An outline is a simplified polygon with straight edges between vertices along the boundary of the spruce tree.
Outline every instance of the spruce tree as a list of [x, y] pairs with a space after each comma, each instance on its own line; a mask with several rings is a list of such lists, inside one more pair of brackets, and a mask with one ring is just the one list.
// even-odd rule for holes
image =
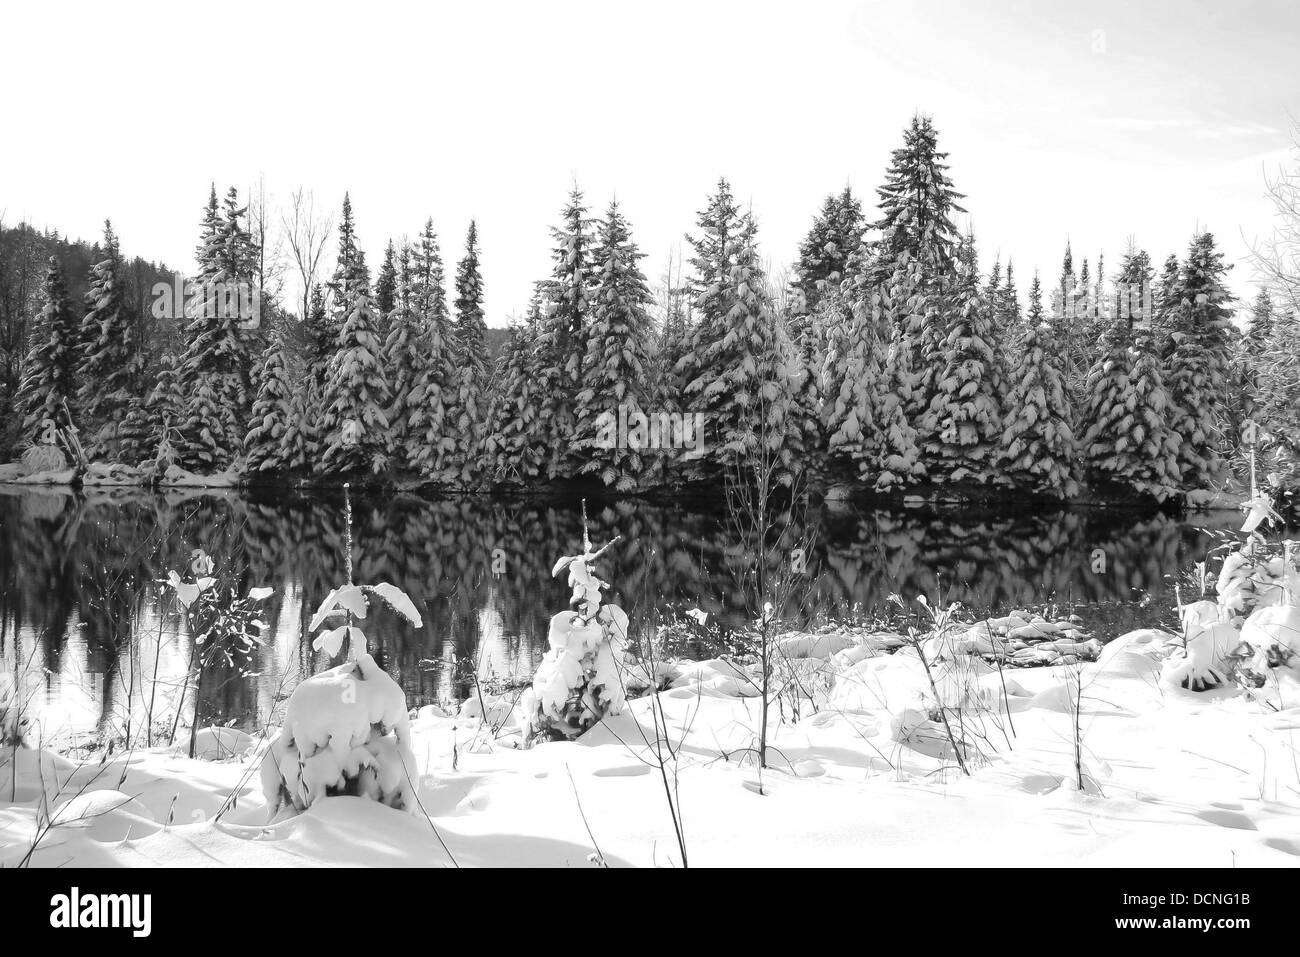
[[1258, 357], [1266, 348], [1272, 336], [1274, 324], [1274, 312], [1273, 301], [1267, 289], [1260, 289], [1252, 305], [1245, 338], [1246, 352], [1253, 357]]
[[1169, 254], [1149, 296], [1144, 296], [1142, 290], [1130, 289], [1128, 293], [1130, 303], [1150, 301], [1153, 312], [1151, 319], [1151, 329], [1154, 352], [1163, 362], [1167, 363], [1174, 347], [1173, 333], [1181, 303], [1179, 289], [1181, 267], [1175, 254]]
[[68, 297], [63, 271], [56, 256], [49, 257], [43, 288], [43, 306], [35, 327], [32, 346], [23, 364], [23, 374], [14, 402], [24, 438], [34, 443], [43, 441], [46, 421], [53, 423], [56, 428], [71, 429], [77, 401], [76, 378], [78, 362], [79, 326]]
[[318, 389], [323, 389], [329, 363], [337, 344], [337, 330], [333, 326], [327, 302], [326, 288], [319, 283], [314, 283], [310, 291], [308, 312], [304, 319], [304, 331], [307, 341], [306, 359], [308, 375]]
[[[924, 480], [927, 474], [918, 431], [914, 425], [911, 411], [922, 407], [916, 395], [919, 377], [909, 364], [915, 352], [904, 340], [906, 325], [905, 320], [876, 318], [876, 328], [882, 332], [888, 325], [893, 327], [884, 362], [884, 372], [875, 398], [878, 439], [875, 487], [880, 492], [896, 491]], [[926, 282], [916, 261], [897, 270], [889, 280], [875, 289], [873, 307], [878, 316], [888, 317], [924, 308], [925, 295], [916, 293]]]
[[127, 306], [118, 241], [110, 222], [105, 222], [104, 258], [92, 268], [90, 285], [85, 300], [87, 309], [80, 326], [81, 357], [76, 373], [80, 411], [88, 454], [114, 456], [120, 452], [117, 432], [134, 405], [141, 401], [145, 360], [138, 337], [138, 322]]
[[244, 439], [245, 470], [249, 475], [281, 472], [287, 469], [290, 456], [285, 439], [291, 428], [295, 412], [292, 401], [292, 391], [286, 367], [283, 342], [277, 334], [272, 339], [264, 353], [257, 372], [257, 393], [253, 404], [249, 430]]
[[[611, 202], [604, 219], [599, 223], [595, 246], [590, 250], [594, 275], [590, 298], [590, 318], [583, 331], [587, 351], [581, 362], [576, 397], [573, 453], [578, 463], [578, 473], [597, 473], [605, 485], [629, 492], [649, 482], [656, 458], [672, 452], [656, 452], [648, 447], [649, 434], [638, 438], [634, 428], [656, 412], [650, 375], [652, 329], [648, 310], [652, 297], [638, 261], [642, 256], [631, 237], [629, 225], [615, 202]], [[618, 434], [619, 421], [630, 423], [626, 444]]]
[[1084, 329], [1081, 325], [1085, 311], [1080, 299], [1078, 279], [1076, 275], [1071, 247], [1068, 240], [1063, 258], [1060, 277], [1051, 297], [1051, 337], [1064, 362], [1063, 368], [1067, 377], [1067, 387], [1071, 394], [1078, 394], [1090, 368], [1089, 351]]
[[376, 332], [376, 314], [363, 256], [355, 255], [341, 285], [341, 299], [336, 300], [334, 321], [340, 329], [337, 349], [330, 362], [323, 398], [324, 411], [318, 471], [333, 475], [380, 474], [389, 464], [388, 410], [391, 406], [391, 396], [383, 365], [383, 345]]
[[1178, 484], [1178, 437], [1165, 422], [1169, 412], [1169, 400], [1152, 343], [1152, 335], [1144, 322], [1132, 327], [1128, 318], [1113, 317], [1102, 347], [1102, 355], [1089, 372], [1084, 395], [1086, 401], [1085, 426], [1080, 448], [1089, 484], [1103, 488], [1114, 487], [1164, 500], [1176, 492]]
[[1174, 318], [1171, 352], [1166, 374], [1170, 397], [1170, 424], [1179, 437], [1179, 465], [1184, 486], [1204, 489], [1220, 477], [1223, 467], [1224, 434], [1232, 398], [1227, 387], [1231, 379], [1231, 351], [1229, 335], [1233, 298], [1223, 281], [1228, 268], [1209, 231], [1195, 237], [1179, 277], [1177, 292], [1179, 303]]
[[388, 293], [389, 305], [383, 354], [392, 403], [387, 415], [394, 467], [407, 472], [419, 471], [419, 463], [429, 458], [421, 453], [425, 410], [425, 394], [418, 382], [430, 358], [425, 337], [425, 319], [416, 312], [411, 248], [405, 244], [400, 253], [390, 257], [393, 261], [392, 290]]
[[495, 426], [484, 442], [484, 461], [490, 483], [529, 485], [543, 477], [549, 456], [547, 430], [540, 418], [542, 398], [539, 392], [538, 357], [538, 337], [543, 318], [540, 297], [535, 294], [527, 319], [511, 326], [508, 344], [495, 372], [497, 387], [493, 393], [489, 419]]
[[484, 294], [476, 223], [471, 221], [467, 235], [465, 256], [459, 261], [455, 282], [455, 326], [451, 339], [458, 371], [454, 393], [448, 404], [450, 417], [448, 427], [456, 438], [457, 448], [443, 470], [454, 469], [462, 481], [470, 482], [476, 479], [480, 464], [477, 460], [483, 439], [489, 392], [487, 381], [490, 369], [483, 304]]
[[679, 368], [685, 381], [684, 406], [692, 412], [702, 413], [711, 438], [705, 457], [692, 463], [687, 473], [697, 478], [714, 477], [760, 451], [763, 446], [777, 458], [779, 481], [790, 481], [811, 444], [791, 408], [794, 357], [792, 345], [770, 302], [755, 245], [756, 228], [750, 215], [738, 213], [725, 179], [698, 220], [700, 234], [690, 240], [695, 252], [695, 312], [700, 318], [692, 332], [690, 349]]
[[[406, 417], [405, 459], [409, 468], [442, 482], [460, 481], [477, 452], [476, 420], [469, 414], [463, 418], [472, 428], [462, 429], [454, 425], [461, 420], [457, 412], [463, 373], [447, 305], [444, 271], [433, 222], [429, 218], [412, 253], [410, 300], [420, 336], [411, 341], [412, 353], [406, 363], [414, 373], [405, 401]], [[395, 387], [395, 406], [399, 396]]]
[[222, 217], [213, 188], [203, 219], [201, 242], [197, 254], [199, 269], [196, 281], [202, 293], [187, 305], [186, 349], [178, 364], [177, 377], [185, 386], [185, 401], [176, 422], [176, 456], [185, 469], [213, 472], [229, 466], [242, 449], [246, 417], [250, 409], [251, 374], [247, 362], [248, 343], [241, 329], [239, 292], [241, 283], [250, 283], [254, 254], [251, 238], [239, 223], [240, 210], [233, 189], [227, 201], [227, 216]]
[[933, 372], [927, 405], [916, 425], [926, 457], [927, 469], [932, 480], [955, 483], [970, 480], [986, 484], [994, 479], [993, 467], [1001, 445], [1002, 431], [999, 388], [1003, 374], [992, 333], [990, 309], [973, 276], [956, 282], [948, 299], [949, 320], [944, 338], [927, 360]]
[[887, 284], [873, 284], [868, 281], [868, 270], [854, 270], [854, 278], [845, 290], [832, 293], [822, 302], [828, 329], [828, 352], [826, 366], [825, 436], [828, 463], [836, 472], [874, 483], [880, 470], [882, 430], [880, 423], [883, 378], [894, 321], [888, 310]]
[[799, 295], [792, 312], [814, 312], [823, 298], [837, 289], [847, 275], [849, 261], [861, 244], [865, 227], [861, 203], [847, 186], [840, 194], [827, 196], [807, 235], [800, 246], [793, 285]]
[[550, 431], [552, 456], [548, 468], [548, 477], [563, 478], [570, 476], [575, 465], [568, 455], [577, 434], [577, 395], [583, 375], [591, 324], [595, 266], [592, 260], [591, 235], [592, 224], [586, 215], [581, 193], [576, 184], [562, 213], [561, 225], [552, 229], [553, 242], [552, 271], [547, 287], [550, 298], [541, 332], [539, 357], [542, 361], [543, 419]]
[[878, 189], [882, 217], [871, 226], [883, 233], [882, 248], [876, 260], [881, 271], [877, 279], [889, 274], [903, 255], [922, 264], [922, 269], [940, 276], [953, 272], [958, 236], [951, 214], [965, 211], [957, 202], [965, 196], [956, 191], [947, 173], [947, 154], [937, 149], [937, 134], [929, 117], [917, 114], [904, 134], [904, 146], [894, 150], [884, 185]]
[[1008, 259], [1005, 281], [998, 300], [993, 307], [999, 337], [1006, 347], [1010, 347], [1020, 336], [1023, 331], [1024, 320], [1022, 314], [1018, 290], [1015, 281], [1013, 260]]
[[384, 255], [375, 283], [375, 304], [379, 314], [385, 321], [397, 304], [398, 276], [397, 254], [391, 238], [387, 244]]
[[473, 365], [478, 376], [487, 370], [486, 324], [483, 303], [483, 281], [480, 269], [480, 258], [476, 223], [471, 220], [466, 239], [465, 256], [459, 261], [455, 283], [455, 337], [463, 360]]
[[178, 438], [177, 427], [184, 409], [185, 397], [178, 379], [178, 358], [164, 352], [161, 357], [155, 383], [149, 391], [143, 407], [145, 426], [138, 445], [139, 461], [153, 459], [156, 465], [163, 469], [172, 462], [157, 459], [162, 451], [174, 456]]
[[[1005, 428], [1000, 456], [1000, 469], [1011, 482], [1037, 492], [1067, 498], [1076, 494], [1075, 464], [1077, 448], [1071, 423], [1072, 412], [1059, 357], [1051, 347], [1049, 331], [1041, 324], [1041, 302], [1039, 323], [1028, 325], [1016, 348], [1018, 359], [1012, 374], [1013, 384], [1006, 407]], [[1035, 278], [1034, 294], [1042, 297]]]

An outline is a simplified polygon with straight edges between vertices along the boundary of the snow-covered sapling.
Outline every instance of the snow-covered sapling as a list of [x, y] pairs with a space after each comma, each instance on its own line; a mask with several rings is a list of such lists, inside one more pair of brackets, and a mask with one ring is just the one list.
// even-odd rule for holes
[[1225, 618], [1227, 608], [1212, 601], [1202, 600], [1180, 607], [1179, 611], [1184, 635], [1184, 648], [1166, 662], [1165, 681], [1198, 692], [1224, 684], [1230, 671], [1229, 657], [1239, 642], [1237, 630]]
[[[191, 556], [190, 569], [193, 578], [187, 582], [173, 569], [162, 582], [174, 592], [186, 621], [191, 640], [191, 648], [182, 699], [192, 679], [194, 686], [194, 697], [189, 748], [189, 757], [195, 757], [195, 746], [200, 720], [199, 711], [205, 674], [213, 667], [241, 668], [249, 663], [267, 625], [260, 617], [259, 605], [274, 592], [270, 587], [254, 587], [243, 598], [238, 595], [233, 585], [222, 585], [213, 575], [214, 561], [199, 548]], [[180, 716], [179, 709], [171, 732], [173, 740]]]
[[558, 740], [575, 738], [608, 715], [619, 714], [625, 702], [621, 677], [628, 622], [627, 615], [617, 605], [606, 603], [602, 591], [610, 586], [593, 574], [593, 564], [618, 538], [594, 552], [584, 526], [583, 552], [579, 555], [562, 557], [553, 568], [553, 577], [567, 569], [574, 610], [561, 612], [551, 619], [548, 639], [550, 648], [538, 668], [532, 686], [521, 699], [525, 740], [528, 744], [542, 737]]
[[418, 629], [424, 623], [415, 605], [401, 589], [386, 583], [371, 586], [348, 584], [332, 590], [318, 607], [309, 629], [321, 628], [332, 615], [345, 612], [348, 622], [318, 634], [312, 647], [337, 656], [346, 637], [353, 660], [304, 680], [290, 696], [283, 726], [271, 744], [261, 766], [262, 787], [271, 820], [285, 807], [299, 812], [323, 797], [342, 795], [362, 796], [413, 814], [418, 811], [414, 779], [416, 767], [410, 744], [410, 728], [405, 696], [399, 685], [378, 666], [366, 649], [366, 635], [351, 621], [366, 618], [371, 598], [379, 598]]

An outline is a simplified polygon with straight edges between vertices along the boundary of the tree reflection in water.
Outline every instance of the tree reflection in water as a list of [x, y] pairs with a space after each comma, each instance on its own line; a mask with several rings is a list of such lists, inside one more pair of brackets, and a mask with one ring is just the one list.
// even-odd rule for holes
[[[276, 588], [266, 607], [269, 630], [255, 661], [205, 680], [200, 710], [207, 722], [261, 725], [302, 675], [329, 664], [302, 641], [311, 612], [332, 586], [344, 578], [344, 523], [341, 490], [153, 493], [136, 490], [9, 490], [0, 494], [0, 643], [5, 671], [18, 674], [46, 733], [122, 733], [128, 719], [138, 729], [152, 695], [156, 723], [174, 712], [189, 650], [179, 617], [157, 580], [186, 567], [193, 549], [202, 548], [242, 593], [259, 584]], [[1152, 592], [1151, 615], [1168, 604], [1171, 574], [1204, 556], [1215, 530], [1231, 529], [1238, 521], [1231, 513], [1186, 518], [1127, 511], [813, 510], [807, 519], [817, 525], [810, 572], [819, 575], [813, 607], [787, 610], [791, 615], [838, 615], [881, 607], [889, 593], [937, 595], [987, 611], [1052, 597], [1119, 609], [1114, 628], [1139, 622], [1142, 595]], [[366, 628], [377, 660], [402, 683], [412, 705], [455, 701], [469, 694], [469, 675], [527, 676], [544, 650], [549, 613], [567, 602], [563, 583], [550, 578], [553, 561], [582, 538], [578, 506], [460, 496], [437, 500], [401, 493], [354, 496], [355, 579], [396, 584], [422, 604], [424, 628], [413, 632], [379, 608]], [[602, 541], [621, 535], [602, 569], [629, 607], [646, 595], [662, 610], [700, 607], [728, 628], [742, 620], [720, 508], [700, 510], [634, 501], [589, 503], [592, 538]], [[1091, 570], [1096, 549], [1105, 556], [1106, 572]], [[658, 560], [646, 565], [638, 556], [653, 547]]]

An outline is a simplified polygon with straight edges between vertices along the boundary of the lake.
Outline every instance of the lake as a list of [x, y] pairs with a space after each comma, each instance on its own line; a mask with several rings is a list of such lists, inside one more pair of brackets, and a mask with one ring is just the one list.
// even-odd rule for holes
[[[265, 604], [265, 643], [249, 658], [204, 679], [199, 705], [203, 722], [261, 726], [301, 677], [330, 663], [310, 648], [307, 621], [329, 589], [345, 580], [345, 522], [342, 490], [270, 491], [21, 490], [0, 489], [0, 647], [5, 673], [15, 675], [47, 738], [111, 737], [151, 716], [155, 735], [167, 735], [184, 694], [190, 645], [173, 597], [160, 583], [170, 569], [185, 572], [197, 548], [212, 558], [218, 575], [246, 589], [269, 584], [276, 592]], [[878, 509], [812, 508], [801, 521], [815, 538], [806, 555], [807, 593], [789, 613], [832, 617], [881, 608], [891, 593], [962, 601], [983, 612], [1052, 598], [1074, 605], [1103, 638], [1139, 624], [1171, 620], [1172, 581], [1241, 523], [1233, 512], [1184, 517], [1120, 509], [1066, 510]], [[550, 574], [557, 557], [581, 550], [580, 503], [353, 493], [353, 556], [357, 583], [392, 582], [407, 591], [424, 613], [418, 630], [382, 608], [363, 622], [374, 655], [405, 689], [410, 705], [451, 704], [470, 694], [472, 674], [494, 681], [527, 679], [545, 649], [549, 616], [567, 607], [568, 589]], [[673, 613], [700, 608], [725, 629], [744, 623], [747, 609], [732, 572], [736, 549], [722, 507], [626, 500], [588, 503], [591, 537], [597, 545], [621, 535], [597, 569], [625, 608]]]

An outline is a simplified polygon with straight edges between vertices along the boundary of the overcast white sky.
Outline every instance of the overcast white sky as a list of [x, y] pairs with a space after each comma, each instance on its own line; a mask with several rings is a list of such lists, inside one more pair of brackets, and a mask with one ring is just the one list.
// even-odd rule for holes
[[[1289, 159], [1291, 114], [1300, 116], [1300, 2], [1112, 2], [668, 2], [292, 3], [6, 3], [0, 35], [3, 138], [0, 142], [0, 207], [9, 223], [22, 218], [90, 239], [111, 216], [127, 251], [189, 269], [209, 180], [243, 189], [260, 178], [280, 201], [301, 183], [334, 208], [350, 190], [363, 243], [375, 263], [387, 238], [411, 234], [432, 214], [449, 264], [459, 258], [469, 218], [479, 220], [489, 322], [496, 326], [526, 305], [532, 282], [549, 270], [549, 233], [575, 175], [596, 213], [617, 193], [655, 278], [721, 174], [758, 214], [766, 256], [789, 263], [824, 195], [849, 183], [870, 199], [913, 111], [932, 113], [973, 221], [986, 269], [995, 255], [1014, 256], [1023, 294], [1035, 265], [1054, 277], [1068, 234], [1078, 259], [1104, 250], [1113, 269], [1130, 233], [1160, 262], [1169, 251], [1184, 252], [1193, 229], [1211, 227], [1234, 262], [1247, 252], [1243, 239], [1270, 228], [1262, 171]], [[1233, 288], [1250, 295], [1249, 265], [1233, 269]]]

